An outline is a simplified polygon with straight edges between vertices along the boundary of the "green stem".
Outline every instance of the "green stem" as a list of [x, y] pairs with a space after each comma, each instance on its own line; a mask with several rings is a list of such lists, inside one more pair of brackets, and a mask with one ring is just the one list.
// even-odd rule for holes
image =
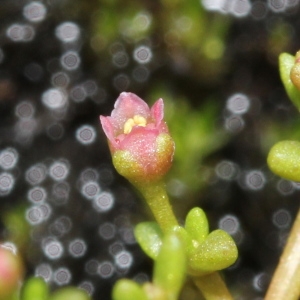
[[164, 233], [171, 231], [174, 227], [179, 225], [171, 207], [167, 193], [165, 183], [161, 181], [149, 184], [139, 185], [138, 187], [140, 191], [143, 195], [153, 214], [157, 222], [161, 228]]
[[195, 284], [202, 293], [206, 300], [233, 300], [232, 296], [228, 290], [226, 285], [221, 277], [218, 272], [215, 272], [208, 275], [196, 277], [192, 277]]
[[270, 285], [266, 295], [265, 300], [295, 300], [299, 299], [300, 293], [300, 211], [299, 209], [296, 219], [292, 228], [284, 250], [281, 256], [280, 261], [276, 269]]

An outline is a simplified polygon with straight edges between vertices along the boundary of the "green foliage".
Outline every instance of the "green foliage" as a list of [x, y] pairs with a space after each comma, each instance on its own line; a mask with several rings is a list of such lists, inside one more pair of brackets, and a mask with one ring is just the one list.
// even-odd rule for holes
[[127, 279], [120, 279], [115, 285], [113, 289], [112, 298], [114, 300], [134, 300], [132, 299], [139, 300], [144, 300], [148, 299], [148, 298], [145, 292], [141, 286], [137, 283], [131, 280]]
[[155, 260], [158, 255], [159, 252], [161, 247], [163, 234], [162, 231], [159, 226], [156, 222], [142, 222], [137, 225], [134, 230], [135, 237], [143, 250], [148, 256], [154, 260]]
[[[154, 266], [153, 283], [147, 282], [142, 286], [131, 280], [124, 279], [120, 280], [115, 284], [112, 295], [114, 300], [176, 300], [184, 282], [186, 274], [186, 259], [184, 246], [180, 239], [176, 235], [171, 233], [166, 235], [161, 242], [161, 246], [159, 249]], [[138, 231], [138, 235], [142, 233], [144, 229], [148, 227], [145, 232], [149, 232], [151, 236], [153, 234], [152, 230], [158, 229], [151, 223], [147, 223], [142, 225]]]
[[[189, 272], [194, 275], [202, 275], [211, 272], [223, 269], [231, 265], [236, 261], [238, 254], [237, 248], [233, 239], [229, 234], [222, 230], [216, 230], [210, 233], [209, 234], [208, 222], [205, 214], [203, 210], [199, 208], [193, 208], [186, 217], [185, 228], [180, 226], [174, 227], [174, 231], [181, 240], [185, 246]], [[135, 235], [138, 242], [147, 255], [151, 257], [152, 259], [157, 260], [163, 244], [163, 236], [162, 232], [157, 224], [153, 222], [145, 222], [138, 225], [135, 230]]]
[[20, 300], [47, 300], [49, 295], [49, 290], [48, 286], [42, 278], [37, 277], [33, 277], [28, 279], [25, 283], [22, 288]]
[[185, 250], [183, 244], [179, 238], [176, 235], [172, 234], [167, 236], [163, 239], [163, 243], [162, 245], [154, 267], [154, 274], [153, 283], [160, 288], [165, 291], [168, 296], [167, 299], [169, 300], [176, 299], [180, 291], [185, 279], [186, 269], [186, 259]]
[[69, 299], [76, 300], [91, 300], [90, 296], [83, 290], [75, 287], [70, 287], [65, 287], [58, 290], [51, 294], [51, 295], [48, 300], [65, 300]]
[[286, 179], [296, 181], [300, 181], [300, 142], [287, 140], [279, 142], [272, 147], [269, 153], [267, 160], [270, 169], [276, 174]]
[[290, 78], [290, 76], [291, 70], [295, 63], [295, 57], [287, 53], [281, 53], [279, 57], [279, 67], [281, 79], [287, 93], [290, 99], [299, 111], [300, 109], [300, 91], [295, 87]]

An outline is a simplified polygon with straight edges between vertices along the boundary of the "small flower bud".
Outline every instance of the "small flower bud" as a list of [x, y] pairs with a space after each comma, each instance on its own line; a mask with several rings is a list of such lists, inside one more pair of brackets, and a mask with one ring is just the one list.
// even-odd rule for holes
[[295, 87], [299, 90], [300, 90], [300, 51], [298, 51], [295, 56], [295, 63], [291, 69], [290, 74], [290, 78]]
[[147, 183], [160, 180], [164, 176], [171, 166], [174, 152], [174, 143], [169, 133], [168, 128], [163, 119], [163, 100], [159, 99], [150, 109], [144, 101], [134, 94], [122, 92], [116, 102], [114, 109], [109, 117], [100, 116], [102, 127], [108, 139], [114, 165], [118, 172], [129, 180], [134, 184]]

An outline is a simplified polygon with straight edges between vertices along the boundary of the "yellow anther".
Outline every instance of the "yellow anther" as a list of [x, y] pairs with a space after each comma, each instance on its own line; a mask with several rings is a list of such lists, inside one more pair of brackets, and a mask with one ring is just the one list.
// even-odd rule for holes
[[132, 118], [130, 118], [125, 122], [124, 127], [124, 134], [129, 134], [134, 126], [140, 126], [145, 127], [147, 123], [147, 122], [145, 118], [139, 115], [136, 115]]

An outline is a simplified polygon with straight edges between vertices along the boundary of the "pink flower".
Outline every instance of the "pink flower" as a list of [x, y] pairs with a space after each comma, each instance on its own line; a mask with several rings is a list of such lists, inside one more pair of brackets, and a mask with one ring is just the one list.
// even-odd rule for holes
[[163, 109], [164, 105], [162, 99], [157, 100], [150, 110], [146, 103], [133, 93], [122, 92], [116, 102], [110, 117], [100, 116], [102, 127], [108, 139], [109, 145], [113, 158], [113, 162], [118, 172], [132, 182], [144, 182], [158, 180], [170, 169], [174, 151], [174, 143], [169, 133], [168, 128], [163, 119], [164, 113]]

